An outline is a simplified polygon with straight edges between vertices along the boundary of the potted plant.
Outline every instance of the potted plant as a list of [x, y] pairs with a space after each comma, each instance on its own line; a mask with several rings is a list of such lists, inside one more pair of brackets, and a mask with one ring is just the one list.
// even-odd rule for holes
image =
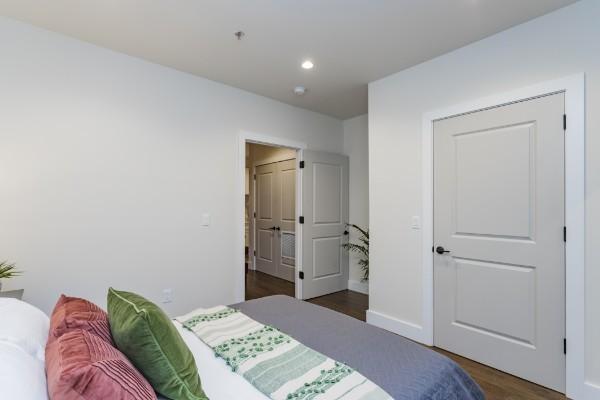
[[2, 287], [2, 279], [8, 279], [21, 275], [21, 271], [17, 270], [15, 264], [11, 264], [7, 262], [0, 262], [0, 291]]
[[358, 254], [359, 258], [358, 264], [361, 268], [363, 272], [363, 276], [362, 281], [368, 281], [369, 277], [369, 229], [364, 229], [354, 224], [347, 224], [348, 227], [353, 229], [357, 231], [359, 235], [358, 239], [359, 243], [345, 243], [341, 246], [350, 252], [354, 252]]

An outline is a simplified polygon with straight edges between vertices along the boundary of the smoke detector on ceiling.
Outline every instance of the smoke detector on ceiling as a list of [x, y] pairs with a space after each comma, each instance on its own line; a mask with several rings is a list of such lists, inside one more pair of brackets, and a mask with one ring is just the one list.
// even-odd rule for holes
[[306, 93], [307, 89], [303, 86], [296, 86], [293, 90], [294, 94], [298, 96], [302, 96]]

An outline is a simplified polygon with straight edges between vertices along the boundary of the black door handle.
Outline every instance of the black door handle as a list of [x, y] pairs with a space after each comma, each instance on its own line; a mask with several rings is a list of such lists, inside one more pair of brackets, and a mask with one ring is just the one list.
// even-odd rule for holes
[[444, 247], [440, 246], [439, 246], [434, 250], [439, 254], [450, 253], [450, 251], [449, 250], [445, 250]]
[[278, 225], [275, 229], [275, 230], [280, 231], [281, 229]]
[[277, 227], [274, 226], [267, 229], [272, 230], [274, 231], [277, 230]]

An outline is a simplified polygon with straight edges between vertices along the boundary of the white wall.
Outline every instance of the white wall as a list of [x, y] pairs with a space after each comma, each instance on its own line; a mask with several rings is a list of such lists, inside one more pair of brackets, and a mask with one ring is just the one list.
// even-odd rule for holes
[[[26, 275], [5, 283], [7, 288], [25, 288], [26, 299], [48, 312], [61, 292], [86, 297], [104, 306], [107, 287], [136, 291], [158, 302], [163, 288], [173, 288], [175, 301], [164, 308], [173, 315], [195, 307], [231, 303], [234, 299], [234, 273], [242, 271], [243, 265], [235, 265], [236, 203], [238, 133], [247, 131], [305, 142], [310, 148], [334, 152], [343, 152], [343, 124], [339, 120], [297, 108], [26, 25], [0, 17], [0, 258], [16, 262]], [[200, 227], [201, 214], [211, 213], [211, 226]]]
[[[349, 222], [365, 228], [369, 227], [369, 201], [368, 194], [369, 186], [368, 173], [369, 169], [368, 160], [368, 115], [366, 114], [350, 119], [344, 121], [344, 153], [350, 157], [350, 181], [349, 192], [350, 196], [349, 209]], [[368, 282], [362, 282], [363, 274], [358, 262], [356, 254], [350, 253], [349, 289], [353, 290], [368, 293], [369, 287]], [[351, 229], [350, 238], [351, 242], [357, 242], [357, 236], [355, 231]]]
[[600, 256], [597, 247], [600, 243], [600, 135], [600, 72], [600, 0], [584, 0], [568, 7], [373, 83], [369, 85], [370, 220], [372, 232], [371, 256], [370, 309], [416, 325], [421, 324], [421, 233], [410, 228], [411, 215], [421, 215], [421, 120], [423, 113], [444, 107], [580, 72], [586, 73], [586, 309], [586, 377], [592, 384], [600, 384]]

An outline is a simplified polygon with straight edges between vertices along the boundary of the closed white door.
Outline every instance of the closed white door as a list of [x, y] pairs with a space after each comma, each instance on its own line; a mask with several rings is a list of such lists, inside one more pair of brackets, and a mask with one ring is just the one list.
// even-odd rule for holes
[[434, 286], [434, 341], [436, 346], [559, 391], [565, 391], [565, 358], [563, 342], [565, 333], [565, 269], [564, 216], [564, 94], [557, 94], [434, 122]]
[[280, 192], [278, 205], [280, 211], [277, 232], [279, 243], [280, 260], [276, 276], [294, 283], [296, 275], [295, 271], [296, 259], [295, 248], [296, 250], [296, 159], [277, 163], [279, 178], [279, 183], [278, 188]]
[[290, 281], [295, 282], [295, 226], [296, 174], [295, 159], [256, 166], [256, 220], [255, 224], [256, 252], [256, 270]]
[[304, 168], [302, 172], [302, 211], [304, 222], [302, 226], [302, 270], [303, 276], [301, 298], [307, 299], [347, 289], [348, 285], [348, 253], [341, 246], [348, 239], [345, 233], [345, 225], [348, 221], [349, 171], [348, 157], [343, 155], [311, 151], [303, 151]]
[[277, 180], [277, 167], [275, 163], [258, 166], [256, 168], [256, 186], [255, 209], [256, 214], [255, 223], [255, 233], [256, 269], [261, 272], [276, 276], [277, 266], [279, 262], [279, 253], [277, 250], [277, 245], [276, 225], [279, 220], [276, 194]]

